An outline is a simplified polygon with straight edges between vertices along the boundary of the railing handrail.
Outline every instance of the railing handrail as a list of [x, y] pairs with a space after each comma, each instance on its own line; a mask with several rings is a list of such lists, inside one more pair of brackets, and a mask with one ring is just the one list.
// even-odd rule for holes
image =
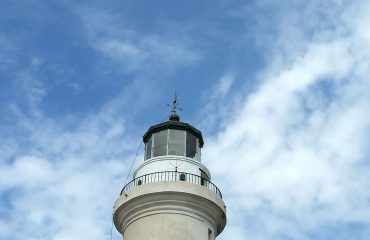
[[146, 174], [135, 178], [125, 185], [122, 189], [120, 195], [124, 193], [137, 186], [147, 183], [157, 182], [170, 181], [182, 181], [201, 185], [206, 187], [218, 195], [222, 200], [222, 195], [220, 191], [214, 183], [207, 179], [195, 174], [179, 171], [162, 171], [160, 172], [155, 172]]

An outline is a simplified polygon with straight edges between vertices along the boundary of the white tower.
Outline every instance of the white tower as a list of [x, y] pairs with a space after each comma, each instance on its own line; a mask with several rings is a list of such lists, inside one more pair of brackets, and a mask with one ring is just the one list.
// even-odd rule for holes
[[143, 140], [145, 144], [145, 161], [134, 171], [133, 180], [123, 187], [121, 194], [114, 206], [114, 223], [118, 231], [123, 235], [125, 240], [212, 240], [223, 231], [226, 223], [226, 207], [220, 191], [211, 181], [211, 176], [208, 169], [201, 162], [201, 149], [204, 143], [201, 132], [189, 124], [181, 122], [176, 112], [177, 105], [175, 97], [172, 113], [168, 121], [150, 127], [144, 135]]

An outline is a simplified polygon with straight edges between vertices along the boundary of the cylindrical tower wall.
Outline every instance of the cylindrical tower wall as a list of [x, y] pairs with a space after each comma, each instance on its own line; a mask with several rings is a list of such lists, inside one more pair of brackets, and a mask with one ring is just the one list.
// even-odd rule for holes
[[205, 221], [201, 219], [181, 213], [174, 213], [164, 212], [143, 217], [132, 223], [125, 229], [124, 235], [126, 240], [141, 240], [145, 239], [162, 240], [213, 240], [215, 231], [213, 227]]
[[183, 182], [159, 182], [141, 185], [134, 188], [121, 196], [117, 201], [114, 207], [114, 222], [116, 227], [123, 235], [125, 240], [140, 240], [144, 239], [161, 240], [212, 240], [224, 229], [226, 222], [226, 208], [220, 196], [200, 185]]
[[184, 172], [197, 175], [202, 176], [202, 172], [205, 174], [207, 179], [211, 180], [210, 172], [209, 172], [208, 168], [204, 166], [201, 162], [193, 160], [194, 159], [184, 157], [174, 156], [160, 156], [162, 157], [157, 157], [146, 161], [137, 168], [134, 173], [134, 178], [139, 177], [146, 174], [157, 172], [167, 171], [171, 171]]

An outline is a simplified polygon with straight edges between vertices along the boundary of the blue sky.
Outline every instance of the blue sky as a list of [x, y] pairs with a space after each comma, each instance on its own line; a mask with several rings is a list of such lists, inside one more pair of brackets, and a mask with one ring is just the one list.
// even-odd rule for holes
[[[0, 4], [0, 239], [79, 239], [110, 239], [112, 206], [123, 184], [144, 132], [151, 125], [165, 120], [169, 113], [166, 104], [170, 102], [176, 89], [182, 108], [181, 119], [202, 130], [205, 140], [202, 161], [211, 169], [213, 180], [222, 191], [228, 208], [228, 225], [218, 239], [277, 240], [367, 239], [370, 234], [370, 176], [369, 172], [370, 108], [370, 14], [370, 2], [337, 0], [287, 1], [142, 1], [5, 1]], [[120, 235], [114, 230], [112, 239], [121, 239]], [[141, 150], [136, 165], [144, 158]]]

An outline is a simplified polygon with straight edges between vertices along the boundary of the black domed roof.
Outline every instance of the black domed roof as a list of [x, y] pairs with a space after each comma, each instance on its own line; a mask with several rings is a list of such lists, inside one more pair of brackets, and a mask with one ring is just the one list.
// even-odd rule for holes
[[175, 121], [179, 122], [180, 120], [180, 118], [178, 114], [174, 113], [172, 113], [169, 118], [170, 121]]

